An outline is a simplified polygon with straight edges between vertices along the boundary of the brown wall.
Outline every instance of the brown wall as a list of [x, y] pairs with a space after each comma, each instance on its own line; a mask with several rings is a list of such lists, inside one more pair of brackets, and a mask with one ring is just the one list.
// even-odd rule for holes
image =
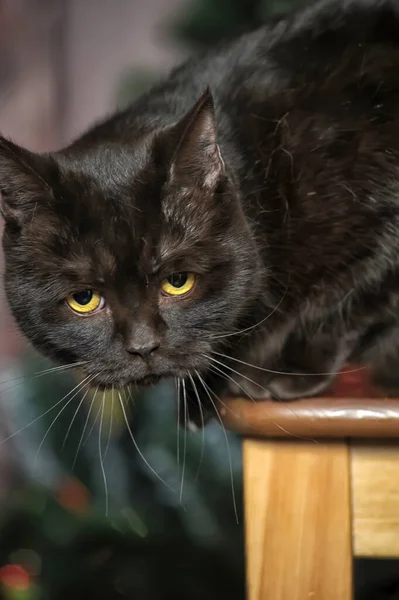
[[184, 6], [186, 0], [68, 0], [68, 31], [67, 35], [68, 53], [68, 113], [66, 134], [69, 139], [78, 134], [93, 121], [103, 116], [114, 108], [117, 88], [124, 72], [134, 67], [150, 67], [162, 72], [168, 70], [180, 60], [180, 54], [168, 39], [164, 28], [172, 19], [177, 10]]
[[[0, 130], [2, 134], [31, 149], [40, 151], [57, 147], [61, 141], [58, 125], [57, 90], [57, 76], [55, 58], [57, 54], [54, 49], [57, 45], [57, 35], [60, 25], [61, 3], [56, 0], [49, 2], [39, 2], [35, 0], [2, 0], [0, 4]], [[8, 313], [4, 295], [0, 287], [0, 368], [17, 355], [20, 342]], [[2, 270], [2, 261], [0, 256], [0, 266]]]
[[[0, 0], [0, 132], [21, 144], [38, 151], [54, 149], [76, 136], [91, 123], [113, 110], [116, 102], [116, 92], [124, 72], [135, 67], [150, 67], [163, 73], [179, 61], [180, 55], [167, 40], [162, 28], [186, 0]], [[20, 343], [7, 309], [0, 284], [0, 367], [17, 355]]]

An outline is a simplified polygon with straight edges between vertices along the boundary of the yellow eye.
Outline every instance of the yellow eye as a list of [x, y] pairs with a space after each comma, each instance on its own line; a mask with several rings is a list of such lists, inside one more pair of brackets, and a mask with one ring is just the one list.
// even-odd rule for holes
[[87, 289], [67, 297], [66, 302], [71, 309], [77, 313], [82, 314], [87, 314], [92, 313], [99, 310], [103, 307], [105, 303], [104, 299], [101, 294], [94, 290]]
[[196, 281], [196, 277], [194, 273], [183, 272], [172, 274], [168, 277], [162, 281], [161, 287], [162, 291], [165, 295], [172, 296], [181, 296], [186, 294], [192, 290], [194, 286]]

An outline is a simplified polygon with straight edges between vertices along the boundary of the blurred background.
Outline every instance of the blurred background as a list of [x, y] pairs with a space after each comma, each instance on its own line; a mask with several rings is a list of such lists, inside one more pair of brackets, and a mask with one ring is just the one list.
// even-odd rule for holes
[[[8, 314], [4, 293], [0, 290], [0, 598], [25, 600], [100, 599], [134, 598], [140, 600], [243, 600], [245, 596], [240, 440], [228, 433], [226, 438], [217, 421], [209, 425], [204, 433], [177, 432], [175, 391], [166, 383], [139, 397], [133, 389], [134, 402], [125, 402], [129, 428], [115, 398], [80, 394], [72, 375], [55, 370], [26, 346]], [[284, 14], [302, 0], [0, 0], [0, 132], [36, 152], [56, 149], [70, 141], [94, 121], [128, 103], [184, 57], [232, 35], [260, 25], [268, 17]], [[367, 565], [367, 579], [358, 564], [358, 598], [394, 598], [395, 580], [392, 564]], [[385, 586], [375, 596], [373, 584], [381, 580]]]

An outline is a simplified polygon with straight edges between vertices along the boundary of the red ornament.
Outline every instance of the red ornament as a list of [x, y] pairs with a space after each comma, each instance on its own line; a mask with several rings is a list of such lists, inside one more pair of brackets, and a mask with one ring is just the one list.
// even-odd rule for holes
[[58, 502], [67, 510], [78, 513], [86, 513], [89, 511], [91, 498], [88, 490], [79, 480], [72, 478], [67, 478], [56, 491], [55, 496]]
[[7, 587], [17, 591], [26, 591], [30, 587], [31, 581], [30, 577], [26, 570], [20, 565], [16, 564], [11, 564], [3, 566], [0, 570], [0, 581]]

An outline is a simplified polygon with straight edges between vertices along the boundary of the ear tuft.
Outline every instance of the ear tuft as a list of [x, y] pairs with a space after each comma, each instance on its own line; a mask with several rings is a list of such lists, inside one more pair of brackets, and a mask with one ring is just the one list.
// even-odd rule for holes
[[202, 187], [214, 188], [224, 170], [224, 164], [217, 141], [217, 136], [214, 103], [209, 87], [192, 108], [176, 126], [183, 132], [172, 160], [170, 171], [170, 179], [188, 185], [198, 185]]

